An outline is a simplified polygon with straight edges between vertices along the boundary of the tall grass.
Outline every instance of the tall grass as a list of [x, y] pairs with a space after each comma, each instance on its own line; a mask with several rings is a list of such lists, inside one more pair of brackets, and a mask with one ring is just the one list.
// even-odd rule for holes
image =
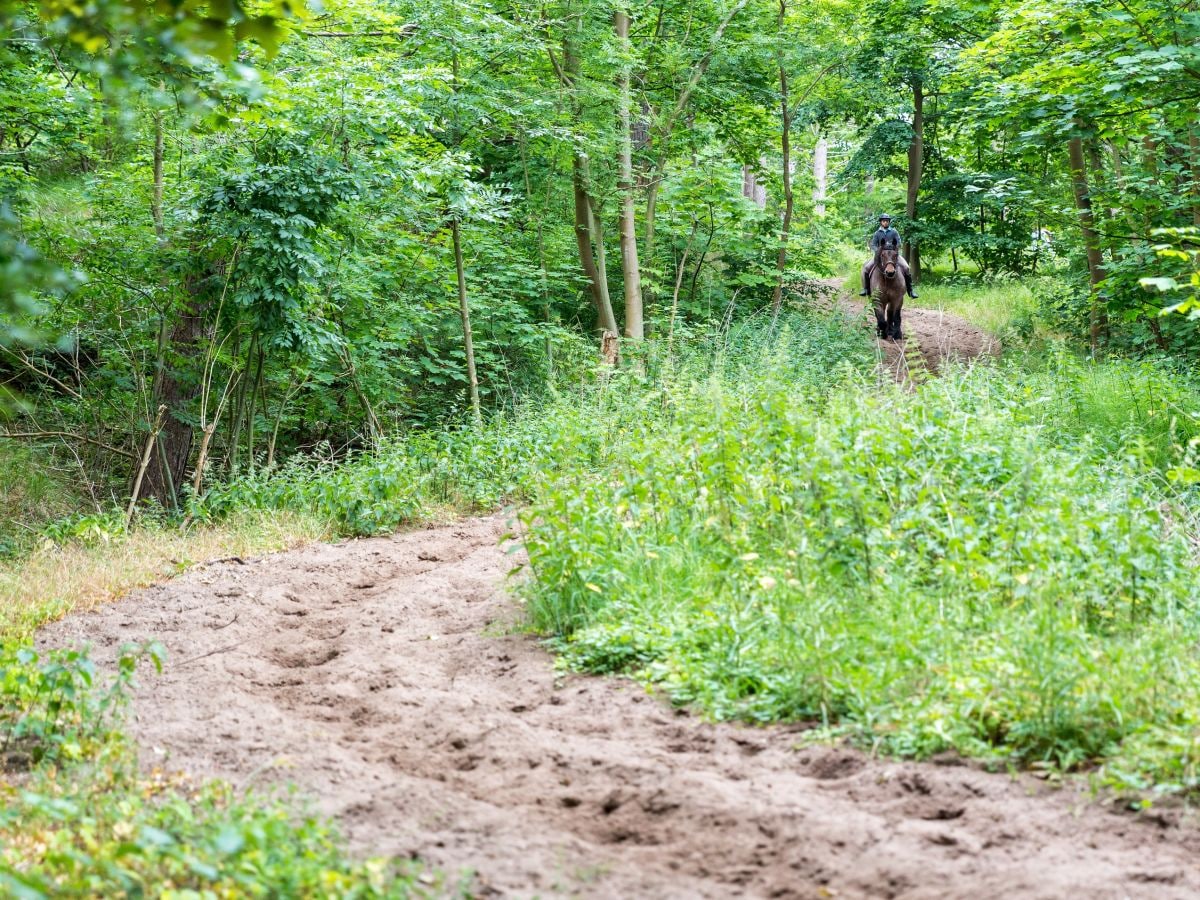
[[950, 281], [925, 280], [920, 287], [920, 299], [914, 303], [922, 307], [941, 310], [957, 315], [1008, 343], [1032, 337], [1035, 329], [1036, 304], [1032, 292], [1024, 283], [1016, 281], [999, 281], [981, 285]]
[[293, 510], [316, 515], [344, 533], [362, 535], [384, 533], [413, 522], [436, 520], [536, 498], [546, 482], [568, 472], [571, 478], [603, 477], [620, 463], [620, 453], [631, 435], [671, 417], [676, 396], [670, 385], [714, 378], [732, 383], [757, 379], [759, 368], [768, 362], [782, 378], [816, 396], [823, 396], [841, 380], [868, 369], [875, 357], [861, 330], [844, 318], [790, 311], [775, 322], [769, 316], [755, 317], [720, 330], [692, 334], [668, 357], [653, 352], [621, 371], [598, 368], [584, 384], [523, 402], [478, 424], [393, 436], [380, 447], [347, 459], [296, 459], [284, 467], [215, 487], [197, 513], [216, 520], [238, 509]]
[[1194, 498], [1163, 475], [1186, 466], [1184, 444], [1196, 430], [1163, 410], [1195, 408], [1197, 396], [1152, 366], [1083, 363], [1064, 353], [1038, 373], [1005, 366], [951, 372], [914, 394], [884, 390], [777, 346], [750, 349], [698, 379], [694, 371], [662, 388], [661, 411], [614, 435], [601, 469], [564, 462], [534, 492], [524, 517], [533, 578], [526, 586], [534, 626], [552, 635], [570, 664], [590, 671], [627, 671], [720, 718], [813, 719], [893, 752], [922, 755], [951, 747], [976, 756], [1070, 768], [1103, 759], [1113, 784], [1195, 790], [1200, 736], [1199, 586], [1194, 556]]
[[44, 524], [76, 512], [87, 500], [77, 489], [77, 481], [65, 467], [60, 468], [53, 454], [37, 451], [30, 447], [0, 438], [0, 556], [13, 554], [36, 543], [38, 529]]

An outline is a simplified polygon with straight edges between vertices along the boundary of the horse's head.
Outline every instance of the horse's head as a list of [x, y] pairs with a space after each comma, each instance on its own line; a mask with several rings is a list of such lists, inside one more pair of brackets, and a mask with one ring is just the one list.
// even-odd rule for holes
[[890, 279], [895, 277], [897, 273], [899, 265], [899, 254], [898, 250], [892, 247], [882, 247], [878, 252], [878, 267], [883, 272], [884, 276]]

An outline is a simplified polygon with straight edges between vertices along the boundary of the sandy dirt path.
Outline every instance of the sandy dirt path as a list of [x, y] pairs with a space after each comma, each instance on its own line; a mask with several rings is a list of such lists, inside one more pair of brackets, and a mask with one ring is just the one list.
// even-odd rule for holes
[[[919, 382], [929, 375], [936, 375], [944, 365], [951, 361], [970, 362], [980, 358], [998, 358], [1003, 347], [997, 338], [959, 316], [941, 310], [922, 307], [918, 301], [907, 300], [902, 312], [903, 341], [877, 340], [880, 356], [880, 370], [901, 383]], [[816, 283], [827, 292], [822, 305], [836, 305], [843, 313], [873, 332], [877, 326], [869, 299], [851, 295], [846, 291], [844, 278], [831, 278]], [[807, 294], [818, 296], [821, 288], [814, 289], [810, 286]]]
[[520, 608], [501, 586], [513, 560], [497, 543], [506, 522], [493, 516], [384, 538], [309, 547], [252, 560], [219, 562], [43, 630], [42, 644], [93, 642], [99, 659], [110, 659], [121, 642], [158, 638], [171, 656], [163, 676], [145, 675], [135, 703], [136, 731], [146, 762], [250, 784], [293, 782], [339, 821], [357, 849], [375, 854], [417, 854], [451, 875], [474, 869], [472, 885], [480, 896], [658, 898], [934, 898], [1179, 898], [1200, 896], [1197, 831], [1112, 812], [1073, 788], [1054, 791], [1034, 779], [989, 774], [947, 759], [947, 765], [879, 761], [844, 747], [798, 747], [799, 729], [712, 725], [673, 709], [628, 681], [559, 675], [538, 642], [511, 629]]

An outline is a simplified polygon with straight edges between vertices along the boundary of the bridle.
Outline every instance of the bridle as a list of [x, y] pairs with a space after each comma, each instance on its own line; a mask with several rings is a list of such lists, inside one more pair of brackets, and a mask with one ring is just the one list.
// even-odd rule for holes
[[886, 244], [882, 244], [876, 252], [876, 265], [882, 272], [885, 277], [890, 279], [895, 277], [899, 268], [898, 259], [885, 265], [882, 259], [882, 255], [883, 251], [887, 250], [898, 253], [899, 248], [890, 241]]

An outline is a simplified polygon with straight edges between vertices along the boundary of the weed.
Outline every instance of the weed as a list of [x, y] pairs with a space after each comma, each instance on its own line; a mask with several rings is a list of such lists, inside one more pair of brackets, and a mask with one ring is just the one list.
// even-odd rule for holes
[[[529, 614], [573, 666], [591, 671], [630, 673], [719, 718], [826, 720], [844, 732], [899, 754], [924, 755], [951, 747], [975, 756], [1071, 768], [1104, 759], [1109, 782], [1125, 787], [1160, 779], [1164, 789], [1194, 786], [1190, 767], [1167, 759], [1162, 749], [1186, 735], [1200, 680], [1191, 649], [1200, 635], [1196, 570], [1188, 533], [1193, 499], [1166, 486], [1165, 477], [1189, 433], [1181, 411], [1156, 431], [1149, 410], [1194, 408], [1195, 394], [1153, 367], [1062, 359], [1036, 373], [1003, 366], [948, 371], [913, 393], [877, 388], [848, 373], [833, 379], [823, 355], [795, 356], [775, 345], [744, 366], [715, 365], [707, 378], [679, 377], [659, 387], [663, 410], [613, 435], [601, 469], [565, 462], [540, 484], [525, 515], [532, 580], [526, 584]], [[1125, 393], [1091, 387], [1098, 380], [1128, 380]]]

